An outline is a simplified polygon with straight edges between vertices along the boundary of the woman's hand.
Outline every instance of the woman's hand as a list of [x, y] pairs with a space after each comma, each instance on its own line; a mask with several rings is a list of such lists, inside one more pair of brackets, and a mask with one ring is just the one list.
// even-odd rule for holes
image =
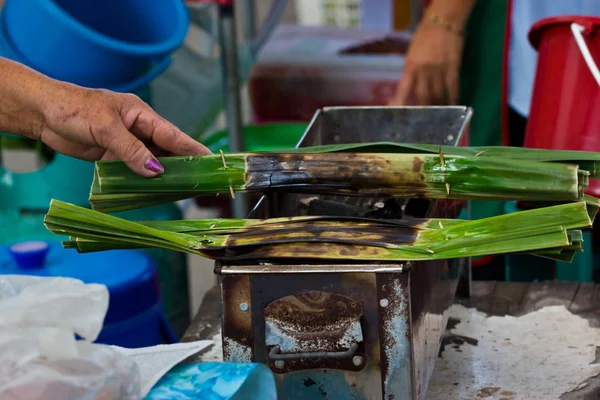
[[165, 171], [155, 156], [178, 155], [196, 155], [211, 154], [208, 149], [191, 138], [153, 111], [151, 107], [134, 95], [117, 93], [104, 90], [88, 89], [51, 79], [12, 61], [0, 58], [0, 132], [12, 133], [39, 140], [58, 152], [77, 158], [92, 161], [118, 158], [124, 161], [134, 172], [147, 177], [155, 176]]
[[176, 127], [153, 111], [150, 106], [133, 94], [122, 94], [101, 90], [84, 89], [73, 85], [61, 84], [52, 92], [42, 112], [43, 118], [34, 131], [34, 136], [55, 150], [67, 155], [87, 160], [103, 160], [116, 158], [122, 160], [135, 172], [141, 175], [151, 177], [165, 171], [154, 156], [179, 155], [194, 155], [211, 154], [208, 149], [182, 132]]
[[[407, 105], [436, 105], [457, 104], [459, 95], [459, 74], [463, 51], [464, 39], [462, 35], [432, 21], [431, 18], [425, 17], [417, 27], [407, 54], [403, 74], [397, 88], [396, 94], [389, 103], [398, 106]], [[428, 9], [428, 15], [442, 18], [458, 30], [463, 30], [475, 0], [435, 0]]]

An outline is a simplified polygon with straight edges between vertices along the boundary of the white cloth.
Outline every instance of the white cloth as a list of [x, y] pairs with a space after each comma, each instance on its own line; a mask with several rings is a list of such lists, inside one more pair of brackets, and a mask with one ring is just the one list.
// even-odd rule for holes
[[533, 88], [537, 61], [537, 52], [528, 41], [528, 34], [532, 25], [539, 20], [544, 18], [561, 15], [585, 15], [600, 16], [600, 0], [513, 0], [511, 23], [511, 34], [509, 52], [509, 90], [508, 103], [512, 108], [523, 116], [528, 116]]

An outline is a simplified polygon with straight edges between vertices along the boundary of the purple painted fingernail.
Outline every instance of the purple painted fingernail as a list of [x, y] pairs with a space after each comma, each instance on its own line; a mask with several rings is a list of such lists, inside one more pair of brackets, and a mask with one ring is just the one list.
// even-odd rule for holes
[[159, 173], [163, 173], [164, 169], [162, 165], [154, 158], [150, 158], [146, 163], [145, 167], [149, 170], [153, 172]]

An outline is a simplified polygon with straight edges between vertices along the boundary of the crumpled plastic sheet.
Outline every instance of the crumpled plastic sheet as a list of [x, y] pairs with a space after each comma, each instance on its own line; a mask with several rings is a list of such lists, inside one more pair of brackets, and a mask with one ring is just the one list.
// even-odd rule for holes
[[[124, 354], [109, 346], [90, 343], [98, 338], [108, 306], [108, 291], [104, 285], [86, 284], [76, 279], [23, 276], [19, 275], [0, 275], [0, 400], [15, 400], [58, 399], [64, 400], [95, 399], [140, 399], [140, 375], [137, 365]], [[75, 333], [85, 340], [79, 341], [75, 340]]]

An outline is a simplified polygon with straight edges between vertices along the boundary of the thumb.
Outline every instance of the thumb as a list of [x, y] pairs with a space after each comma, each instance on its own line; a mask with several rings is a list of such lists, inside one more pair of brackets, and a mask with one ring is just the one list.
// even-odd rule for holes
[[128, 167], [134, 172], [145, 177], [154, 177], [164, 172], [164, 169], [148, 148], [122, 125], [111, 130], [107, 148], [115, 157], [125, 162]]

